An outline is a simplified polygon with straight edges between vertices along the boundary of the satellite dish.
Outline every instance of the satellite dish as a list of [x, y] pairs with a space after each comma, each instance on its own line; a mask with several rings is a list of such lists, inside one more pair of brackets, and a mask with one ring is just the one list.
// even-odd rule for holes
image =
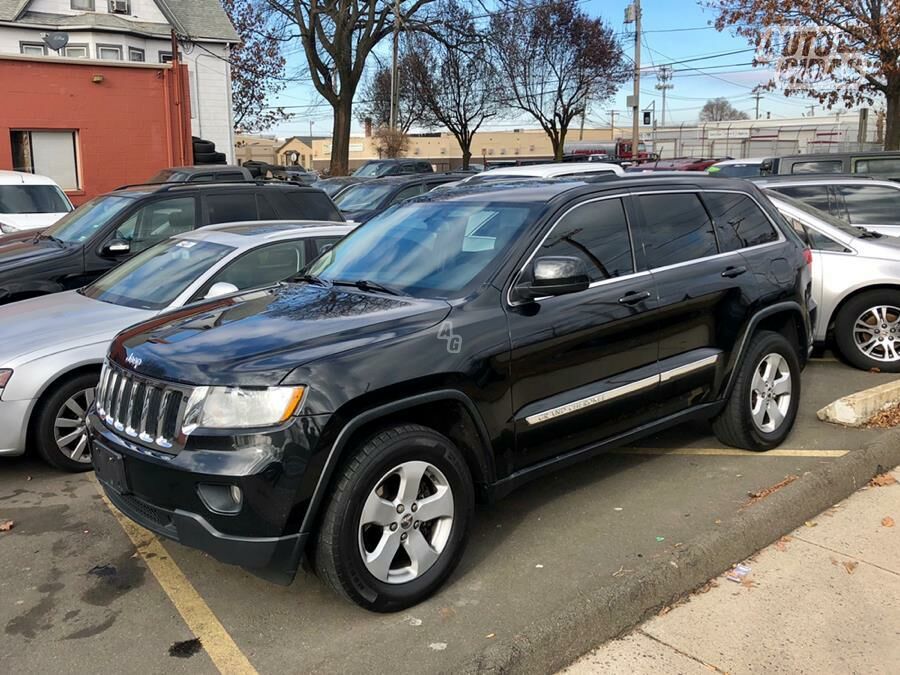
[[52, 50], [58, 52], [68, 44], [69, 40], [69, 34], [61, 31], [47, 32], [43, 37], [44, 43]]

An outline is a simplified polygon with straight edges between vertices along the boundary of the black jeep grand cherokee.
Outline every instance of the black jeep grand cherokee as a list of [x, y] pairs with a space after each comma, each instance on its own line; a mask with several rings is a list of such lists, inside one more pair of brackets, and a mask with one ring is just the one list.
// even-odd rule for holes
[[90, 421], [94, 466], [112, 502], [133, 520], [158, 533], [276, 580], [289, 581], [307, 550], [320, 576], [340, 593], [372, 611], [397, 610], [422, 600], [444, 582], [462, 555], [476, 497], [493, 500], [534, 477], [689, 418], [709, 418], [722, 442], [762, 451], [780, 444], [793, 426], [800, 393], [800, 371], [810, 345], [808, 252], [754, 185], [728, 180], [665, 177], [583, 182], [537, 182], [455, 189], [399, 205], [359, 228], [313, 264], [305, 278], [268, 290], [212, 301], [188, 313], [163, 317], [123, 332], [112, 344]]

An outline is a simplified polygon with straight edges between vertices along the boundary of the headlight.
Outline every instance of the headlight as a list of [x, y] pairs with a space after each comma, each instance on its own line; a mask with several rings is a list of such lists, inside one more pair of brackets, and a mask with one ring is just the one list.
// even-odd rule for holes
[[230, 387], [199, 387], [192, 392], [187, 405], [183, 426], [183, 433], [189, 435], [198, 428], [211, 429], [237, 429], [275, 426], [285, 422], [301, 408], [305, 387], [272, 387], [252, 388]]
[[0, 233], [5, 234], [10, 234], [15, 233], [21, 231], [16, 227], [0, 221]]

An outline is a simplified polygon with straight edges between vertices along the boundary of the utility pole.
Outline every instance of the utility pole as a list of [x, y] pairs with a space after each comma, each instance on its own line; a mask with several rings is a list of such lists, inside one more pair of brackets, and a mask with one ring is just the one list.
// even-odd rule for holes
[[663, 65], [658, 68], [656, 73], [657, 83], [654, 87], [662, 92], [661, 126], [666, 127], [666, 91], [675, 87], [670, 81], [674, 72], [670, 65]]
[[752, 95], [755, 99], [755, 119], [759, 120], [759, 109], [760, 99], [764, 96], [760, 92], [756, 92]]
[[615, 118], [617, 114], [617, 110], [609, 110], [609, 113], [611, 121], [611, 140], [615, 140]]
[[636, 160], [638, 155], [640, 112], [640, 68], [641, 46], [641, 13], [640, 0], [635, 0], [626, 10], [626, 23], [630, 23], [629, 18], [635, 23], [634, 46], [634, 85], [633, 98], [631, 102], [632, 108], [632, 130], [631, 159]]
[[392, 130], [397, 129], [397, 120], [399, 116], [399, 44], [400, 22], [400, 0], [394, 0], [394, 13], [395, 17], [393, 35], [393, 50], [391, 76], [391, 95], [390, 116], [389, 123]]
[[809, 104], [811, 105], [804, 106], [810, 111], [808, 115], [808, 117], [813, 117], [814, 115], [815, 108], [819, 106], [813, 104]]

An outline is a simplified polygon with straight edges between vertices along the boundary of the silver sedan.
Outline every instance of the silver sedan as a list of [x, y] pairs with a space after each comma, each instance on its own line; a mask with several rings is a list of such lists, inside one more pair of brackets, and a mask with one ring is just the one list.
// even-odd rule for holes
[[202, 300], [272, 284], [293, 276], [317, 255], [353, 229], [349, 224], [325, 222], [254, 222], [208, 226], [159, 243], [82, 289], [29, 299], [0, 307], [0, 455], [20, 455], [31, 445], [47, 462], [61, 469], [76, 471], [91, 468], [84, 432], [84, 415], [91, 402], [108, 344], [116, 334], [131, 325]]
[[857, 227], [797, 200], [768, 190], [769, 198], [811, 248], [813, 261], [813, 296], [818, 306], [814, 338], [819, 343], [832, 338], [846, 360], [860, 369], [878, 369], [884, 372], [900, 372], [900, 238]]

